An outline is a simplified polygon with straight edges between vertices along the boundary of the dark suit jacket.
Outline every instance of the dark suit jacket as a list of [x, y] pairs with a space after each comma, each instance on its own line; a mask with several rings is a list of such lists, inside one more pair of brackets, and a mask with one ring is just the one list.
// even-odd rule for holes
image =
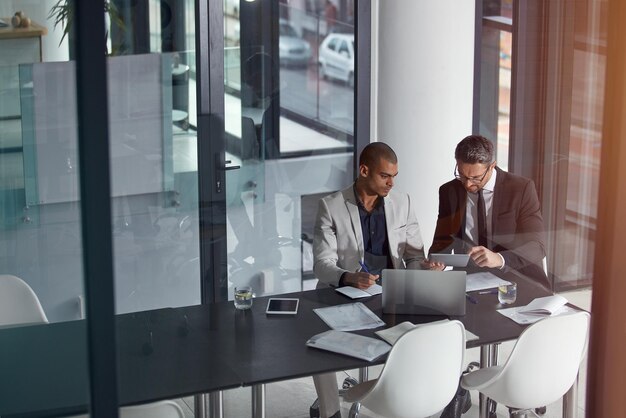
[[[504, 257], [506, 270], [512, 269], [530, 277], [549, 287], [548, 281], [542, 267], [542, 262], [545, 255], [544, 230], [538, 197], [532, 180], [503, 171], [496, 167], [497, 173], [492, 205], [492, 234], [489, 238], [488, 246], [490, 250], [500, 253]], [[454, 249], [456, 253], [463, 253], [474, 244], [465, 242], [464, 237], [467, 193], [460, 181], [455, 179], [439, 187], [439, 213], [432, 245], [428, 253], [449, 253]]]

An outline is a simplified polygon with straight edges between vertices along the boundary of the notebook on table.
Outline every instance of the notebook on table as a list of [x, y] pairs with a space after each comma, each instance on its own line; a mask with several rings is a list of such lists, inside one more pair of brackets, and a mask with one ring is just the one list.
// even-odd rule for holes
[[392, 314], [437, 315], [456, 316], [465, 315], [466, 305], [466, 272], [462, 271], [401, 270], [391, 269], [385, 269], [382, 273], [383, 279], [383, 290], [382, 297], [383, 313]]

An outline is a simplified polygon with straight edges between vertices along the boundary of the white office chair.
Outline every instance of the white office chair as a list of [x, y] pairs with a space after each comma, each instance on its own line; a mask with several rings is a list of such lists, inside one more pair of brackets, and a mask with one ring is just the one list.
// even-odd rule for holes
[[[168, 401], [161, 401], [147, 404], [120, 408], [120, 418], [184, 418], [184, 414], [179, 405], [172, 401], [166, 400]], [[73, 418], [89, 418], [88, 414], [70, 417]]]
[[587, 312], [577, 312], [575, 313], [545, 318], [528, 327], [520, 336], [510, 356], [503, 366], [494, 366], [477, 370], [465, 375], [461, 381], [462, 387], [471, 390], [477, 390], [499, 403], [509, 407], [512, 415], [520, 414], [554, 402], [563, 396], [574, 383], [578, 373], [579, 367], [586, 350], [590, 317]]
[[0, 326], [39, 323], [49, 323], [38, 298], [35, 293], [29, 285], [21, 279], [12, 275], [0, 275]]
[[[430, 416], [443, 409], [452, 399], [456, 393], [462, 371], [465, 349], [465, 327], [457, 320], [445, 322], [421, 325], [403, 335], [394, 345], [388, 356], [386, 363], [378, 379], [367, 381], [352, 388], [344, 395], [344, 400], [350, 402], [359, 402], [377, 415], [398, 418], [416, 418]], [[351, 418], [359, 413], [351, 409]]]

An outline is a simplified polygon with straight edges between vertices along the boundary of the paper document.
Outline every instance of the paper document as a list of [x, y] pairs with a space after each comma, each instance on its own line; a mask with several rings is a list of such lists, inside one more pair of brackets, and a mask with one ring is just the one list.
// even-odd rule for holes
[[[521, 325], [531, 324], [540, 320], [546, 317], [548, 315], [542, 315], [530, 314], [519, 312], [525, 307], [514, 307], [498, 310], [496, 311]], [[555, 311], [551, 316], [554, 316], [578, 312], [575, 308], [564, 305]]]
[[373, 284], [373, 285], [366, 289], [360, 289], [350, 286], [346, 286], [340, 287], [335, 289], [336, 291], [345, 295], [353, 299], [374, 296], [382, 293], [382, 286], [377, 284]]
[[331, 329], [342, 331], [352, 331], [356, 330], [377, 328], [385, 325], [385, 323], [363, 304], [359, 302], [322, 308], [317, 308], [313, 310]]
[[466, 287], [466, 292], [470, 292], [480, 290], [493, 288], [497, 287], [501, 285], [510, 284], [510, 282], [504, 280], [489, 272], [481, 272], [477, 273], [467, 274]]
[[527, 305], [521, 308], [519, 312], [524, 314], [533, 315], [549, 316], [555, 313], [563, 306], [568, 302], [563, 296], [559, 295], [554, 295], [545, 297], [537, 298], [532, 301]]
[[[375, 332], [378, 336], [388, 343], [392, 345], [405, 333], [415, 328], [420, 326], [450, 321], [447, 319], [442, 320], [423, 324], [414, 324], [408, 321], [403, 322], [393, 327], [384, 330], [380, 330]], [[480, 337], [465, 329], [466, 337], [466, 342], [469, 341], [476, 340]]]
[[307, 346], [350, 356], [364, 360], [371, 361], [387, 353], [391, 347], [386, 343], [371, 337], [368, 337], [341, 331], [330, 330], [323, 333], [315, 335], [308, 340], [306, 344]]

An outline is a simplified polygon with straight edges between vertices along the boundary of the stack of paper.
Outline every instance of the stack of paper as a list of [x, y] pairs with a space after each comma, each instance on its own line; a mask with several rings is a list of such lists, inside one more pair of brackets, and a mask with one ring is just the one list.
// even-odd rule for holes
[[537, 298], [527, 305], [519, 310], [520, 313], [530, 315], [537, 315], [550, 316], [556, 312], [568, 302], [563, 296], [557, 295], [547, 297]]
[[387, 344], [377, 339], [341, 331], [330, 330], [312, 337], [306, 342], [307, 346], [350, 356], [364, 360], [371, 361], [387, 353], [391, 347]]
[[467, 274], [466, 288], [466, 292], [470, 292], [474, 291], [487, 289], [494, 288], [507, 284], [511, 284], [511, 283], [498, 277], [490, 272], [481, 272], [477, 273]]
[[[405, 333], [415, 328], [420, 326], [450, 321], [448, 319], [444, 319], [444, 320], [432, 322], [424, 324], [414, 324], [408, 321], [403, 322], [393, 327], [375, 332], [378, 336], [388, 343], [392, 345]], [[465, 329], [466, 337], [466, 341], [476, 340], [480, 337]]]
[[498, 310], [499, 313], [511, 319], [519, 324], [530, 324], [536, 322], [541, 319], [548, 316], [554, 316], [569, 313], [576, 312], [576, 309], [566, 306], [567, 300], [563, 297], [559, 295], [547, 296], [549, 297], [536, 298], [532, 302], [525, 306], [502, 309]]
[[368, 288], [363, 290], [350, 286], [346, 286], [340, 287], [335, 289], [336, 291], [345, 295], [353, 299], [374, 296], [382, 293], [382, 286], [378, 285], [379, 284], [374, 284]]
[[314, 311], [331, 329], [342, 331], [352, 331], [356, 330], [377, 328], [385, 325], [385, 323], [361, 302], [353, 303], [314, 309]]

